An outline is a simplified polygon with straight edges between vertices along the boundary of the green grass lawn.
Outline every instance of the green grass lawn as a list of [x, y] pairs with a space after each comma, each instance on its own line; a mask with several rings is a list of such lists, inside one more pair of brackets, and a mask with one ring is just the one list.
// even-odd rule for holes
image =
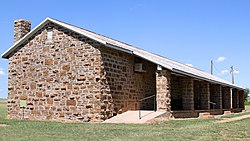
[[5, 119], [7, 115], [7, 100], [0, 99], [0, 120]]
[[1, 114], [0, 119], [0, 124], [6, 124], [10, 126], [4, 127], [0, 127], [0, 141], [14, 141], [12, 140], [25, 141], [29, 140], [36, 141], [75, 141], [80, 140], [85, 141], [92, 140], [96, 141], [101, 140], [115, 140], [113, 141], [122, 140], [150, 141], [157, 140], [174, 140], [172, 141], [195, 140], [209, 141], [218, 140], [250, 140], [250, 119], [246, 119], [241, 121], [237, 121], [229, 123], [224, 123], [220, 124], [214, 123], [215, 119], [203, 120], [199, 119], [185, 120], [177, 120], [167, 121], [159, 123], [138, 125], [140, 124], [101, 124], [79, 123], [66, 123], [34, 121], [8, 120], [4, 119], [7, 113], [6, 102], [0, 100], [0, 110]]
[[231, 115], [221, 116], [221, 118], [233, 118], [246, 115], [250, 114], [250, 105], [247, 105], [245, 108], [246, 112], [240, 113], [236, 113]]

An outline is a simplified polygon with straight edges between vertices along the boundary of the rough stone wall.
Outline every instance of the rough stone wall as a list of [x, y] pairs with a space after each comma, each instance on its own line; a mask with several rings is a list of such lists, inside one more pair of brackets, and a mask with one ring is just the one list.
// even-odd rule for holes
[[171, 109], [174, 110], [183, 110], [182, 101], [182, 88], [181, 81], [182, 77], [172, 74], [171, 77]]
[[194, 80], [192, 78], [188, 78], [188, 77], [186, 78], [182, 78], [182, 96], [183, 110], [194, 110]]
[[[154, 98], [149, 99], [140, 103], [137, 101], [148, 96], [155, 95], [156, 93], [156, 87], [155, 82], [156, 84], [155, 75], [156, 65], [145, 60], [141, 59], [137, 58], [131, 54], [125, 53], [112, 49], [106, 47], [102, 47], [101, 52], [102, 52], [102, 56], [104, 63], [104, 72], [107, 80], [105, 85], [110, 88], [110, 92], [112, 95], [114, 106], [114, 113], [118, 114], [124, 112], [128, 110], [136, 110], [140, 108], [143, 109], [154, 110]], [[134, 65], [138, 59], [140, 60], [144, 67], [145, 72], [134, 72]]]
[[222, 89], [220, 85], [215, 85], [211, 84], [210, 87], [210, 101], [215, 103], [217, 104], [213, 107], [216, 109], [222, 109]]
[[165, 110], [170, 113], [171, 111], [171, 75], [170, 71], [166, 70], [158, 70], [160, 71], [156, 71], [156, 92], [157, 110]]
[[[10, 119], [20, 119], [22, 115], [21, 110], [19, 107], [20, 100], [24, 100], [28, 104], [24, 111], [26, 119], [49, 120], [53, 120], [62, 119], [67, 120], [100, 121], [108, 118], [115, 114], [124, 112], [128, 110], [140, 109], [154, 109], [154, 98], [144, 101], [139, 105], [138, 100], [156, 94], [156, 78], [155, 73], [156, 69], [156, 65], [147, 61], [126, 53], [105, 47], [94, 41], [63, 28], [53, 24], [49, 24], [38, 32], [33, 38], [23, 45], [17, 52], [13, 53], [9, 59], [9, 93], [8, 114]], [[138, 60], [143, 64], [146, 72], [140, 73], [134, 71], [134, 65]], [[47, 41], [47, 29], [53, 29], [53, 41]]]
[[[24, 44], [21, 47], [17, 52], [13, 53], [9, 59], [9, 80], [8, 113], [8, 117], [11, 119], [20, 119], [22, 116], [22, 110], [19, 108], [20, 100], [23, 100], [27, 102], [27, 106], [24, 110], [24, 114], [25, 118], [30, 119], [43, 120], [64, 119], [90, 121], [99, 121], [104, 120], [112, 116], [113, 105], [112, 97], [110, 93], [110, 88], [102, 84], [106, 81], [103, 72], [104, 66], [101, 53], [99, 44], [87, 38], [52, 24], [49, 25], [37, 32], [35, 36]], [[47, 28], [53, 28], [53, 41], [47, 41]]]
[[230, 88], [228, 87], [222, 87], [222, 105], [223, 109], [230, 109], [231, 107], [231, 99]]
[[31, 29], [31, 23], [28, 21], [21, 19], [14, 21], [14, 42], [16, 42], [28, 33]]
[[201, 109], [204, 110], [209, 110], [210, 108], [210, 103], [209, 105], [210, 97], [210, 90], [209, 83], [204, 81], [200, 82], [200, 92], [201, 98], [200, 96], [201, 100]]

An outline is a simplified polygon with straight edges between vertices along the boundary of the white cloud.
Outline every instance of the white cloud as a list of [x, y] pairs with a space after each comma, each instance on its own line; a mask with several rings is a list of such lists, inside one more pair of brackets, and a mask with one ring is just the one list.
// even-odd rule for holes
[[222, 56], [221, 56], [217, 58], [216, 62], [221, 62], [225, 61], [226, 57]]
[[5, 73], [1, 67], [0, 70], [0, 75], [5, 75]]
[[228, 70], [223, 70], [219, 73], [222, 75], [228, 74], [230, 71]]
[[240, 72], [238, 70], [234, 70], [234, 74], [239, 74]]
[[0, 75], [4, 75], [5, 74], [3, 70], [0, 69]]
[[191, 67], [193, 67], [193, 65], [191, 64], [185, 64]]
[[[231, 71], [229, 70], [222, 70], [220, 73], [220, 75], [225, 75], [231, 73]], [[234, 74], [239, 74], [240, 72], [238, 70], [234, 70]]]

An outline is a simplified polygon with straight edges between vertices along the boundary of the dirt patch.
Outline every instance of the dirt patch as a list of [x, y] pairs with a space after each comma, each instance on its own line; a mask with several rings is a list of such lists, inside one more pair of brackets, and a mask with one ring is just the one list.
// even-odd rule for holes
[[167, 118], [161, 117], [159, 118], [155, 118], [147, 121], [146, 123], [157, 123], [165, 121], [169, 121], [169, 119]]
[[4, 124], [0, 124], [0, 127], [7, 127], [9, 125]]
[[215, 121], [215, 123], [224, 123], [236, 121], [245, 119], [250, 118], [250, 115], [246, 115], [242, 116], [233, 118], [229, 118], [221, 120]]

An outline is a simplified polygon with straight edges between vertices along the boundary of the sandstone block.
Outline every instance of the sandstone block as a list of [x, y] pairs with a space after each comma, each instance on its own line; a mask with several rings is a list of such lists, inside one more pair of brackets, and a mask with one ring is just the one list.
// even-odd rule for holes
[[74, 85], [81, 85], [85, 83], [83, 81], [79, 81], [74, 83], [76, 84]]
[[27, 96], [25, 95], [21, 95], [20, 98], [20, 100], [27, 100]]
[[71, 53], [72, 51], [73, 53], [73, 49], [71, 48], [67, 48], [67, 52]]
[[28, 61], [28, 57], [22, 57], [22, 61]]
[[36, 92], [35, 96], [36, 95], [38, 97], [42, 97], [43, 96], [42, 92]]
[[31, 83], [30, 86], [31, 91], [32, 90], [36, 89], [36, 84], [35, 83]]
[[72, 90], [72, 85], [67, 85], [68, 90]]
[[47, 79], [46, 77], [46, 81], [49, 82], [53, 81], [53, 78], [48, 77]]
[[76, 101], [74, 100], [67, 100], [66, 104], [67, 102], [67, 106], [76, 106]]
[[40, 112], [36, 110], [32, 110], [31, 113], [32, 114], [40, 114]]
[[43, 50], [43, 52], [48, 52], [49, 51], [49, 47], [44, 47]]
[[68, 71], [70, 70], [70, 65], [68, 64], [63, 66], [62, 65], [62, 69]]
[[53, 59], [49, 58], [46, 58], [45, 61], [45, 65], [53, 65]]
[[53, 104], [53, 99], [52, 98], [48, 98], [47, 100], [47, 104]]
[[60, 73], [60, 77], [66, 76], [66, 71], [61, 71]]
[[64, 112], [60, 112], [59, 115], [59, 117], [64, 117]]

